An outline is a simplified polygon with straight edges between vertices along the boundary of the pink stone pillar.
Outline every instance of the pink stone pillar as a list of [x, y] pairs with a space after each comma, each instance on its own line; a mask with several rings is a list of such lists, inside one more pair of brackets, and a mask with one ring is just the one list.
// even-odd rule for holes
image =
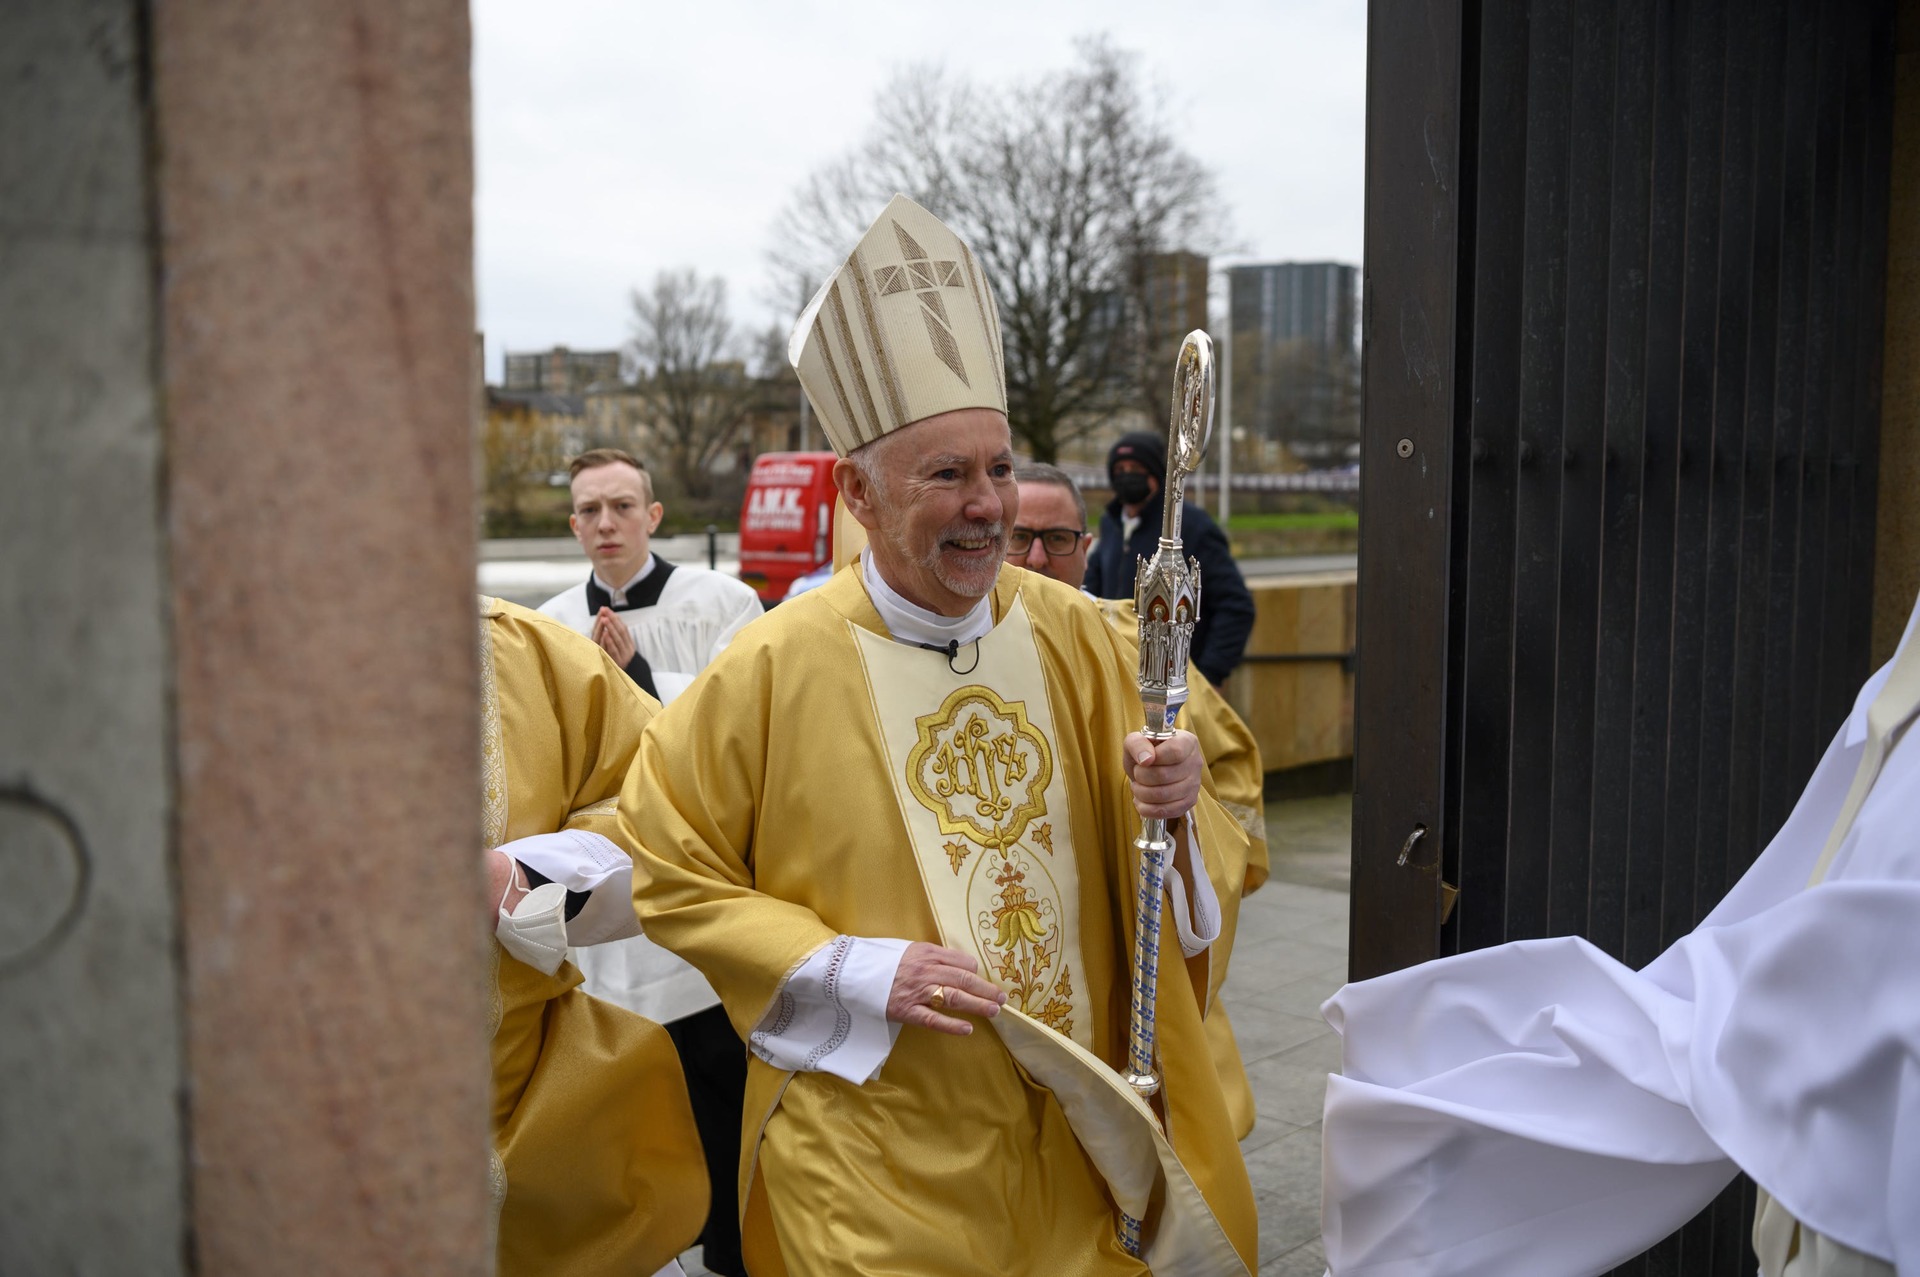
[[198, 1273], [478, 1274], [487, 1270], [487, 1066], [478, 807], [474, 578], [472, 196], [468, 14], [461, 0], [172, 0], [151, 7], [162, 349], [177, 692], [178, 838], [194, 1251]]

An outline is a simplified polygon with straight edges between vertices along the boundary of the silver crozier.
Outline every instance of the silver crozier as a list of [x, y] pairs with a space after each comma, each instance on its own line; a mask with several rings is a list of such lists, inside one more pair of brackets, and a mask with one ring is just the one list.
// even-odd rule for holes
[[[1203, 458], [1211, 428], [1214, 390], [1211, 342], [1206, 332], [1195, 330], [1185, 338], [1176, 364], [1163, 494], [1163, 528], [1155, 556], [1138, 561], [1134, 596], [1139, 618], [1139, 692], [1145, 716], [1144, 735], [1158, 742], [1173, 736], [1175, 720], [1186, 700], [1189, 651], [1200, 600], [1200, 565], [1185, 555], [1181, 531], [1184, 482]], [[1139, 852], [1137, 913], [1133, 962], [1127, 1082], [1142, 1099], [1154, 1095], [1162, 1084], [1155, 1062], [1155, 1016], [1164, 876], [1173, 845], [1163, 820], [1146, 820], [1135, 846]]]

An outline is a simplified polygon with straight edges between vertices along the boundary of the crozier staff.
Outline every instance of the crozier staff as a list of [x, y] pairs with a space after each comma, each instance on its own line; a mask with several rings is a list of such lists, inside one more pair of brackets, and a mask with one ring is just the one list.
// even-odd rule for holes
[[[1247, 861], [1241, 868], [1242, 896], [1256, 891], [1270, 876], [1263, 796], [1264, 770], [1258, 745], [1250, 729], [1197, 670], [1189, 666], [1187, 703], [1178, 724], [1195, 732], [1221, 805], [1247, 832]], [[1016, 470], [1020, 501], [1018, 518], [1008, 542], [1010, 563], [1081, 589], [1087, 565], [1087, 509], [1078, 488], [1066, 473], [1051, 465], [1029, 462]], [[1224, 1004], [1212, 1007], [1206, 1021], [1210, 1048], [1227, 1100], [1237, 1137], [1245, 1139], [1257, 1120], [1252, 1090]], [[1137, 664], [1139, 618], [1132, 600], [1097, 600], [1130, 664]], [[1230, 956], [1237, 912], [1232, 896], [1223, 898], [1223, 935], [1212, 947], [1215, 964], [1223, 968]], [[1228, 864], [1229, 882], [1237, 866]]]
[[[1256, 1259], [1254, 1202], [1202, 1027], [1218, 985], [1210, 956], [1230, 864], [1245, 864], [1245, 832], [1212, 798], [1190, 733], [1154, 745], [1139, 734], [1134, 672], [1091, 599], [1002, 562], [1017, 510], [997, 314], [977, 261], [952, 231], [905, 197], [895, 197], [803, 315], [789, 353], [840, 459], [835, 478], [871, 543], [861, 562], [747, 629], [645, 733], [622, 811], [639, 845], [635, 896], [647, 933], [706, 974], [753, 1052], [743, 1130], [744, 1252], [754, 1273], [1251, 1273]], [[1159, 999], [1163, 1120], [1125, 1087], [1127, 973], [1134, 917], [1132, 841], [1143, 815], [1168, 820], [1176, 831]], [[1122, 1210], [1145, 1219], [1145, 1258], [1129, 1256], [1118, 1237]]]

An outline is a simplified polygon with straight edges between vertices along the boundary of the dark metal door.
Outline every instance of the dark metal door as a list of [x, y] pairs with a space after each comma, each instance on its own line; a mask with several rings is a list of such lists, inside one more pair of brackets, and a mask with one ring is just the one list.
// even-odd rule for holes
[[[1515, 938], [1576, 933], [1632, 965], [1646, 963], [1711, 909], [1780, 825], [1867, 672], [1892, 88], [1892, 5], [1886, 0], [1544, 0], [1412, 0], [1373, 8], [1370, 30], [1364, 404], [1351, 963], [1356, 978]], [[1686, 1230], [1622, 1272], [1746, 1275], [1747, 1199], [1737, 1187]], [[1441, 879], [1461, 889], [1452, 917], [1439, 922]]]

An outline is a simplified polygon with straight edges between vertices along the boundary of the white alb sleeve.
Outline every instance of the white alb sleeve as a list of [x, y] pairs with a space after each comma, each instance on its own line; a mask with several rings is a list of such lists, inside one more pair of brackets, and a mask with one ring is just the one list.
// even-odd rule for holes
[[589, 898], [576, 915], [566, 922], [568, 943], [577, 948], [641, 934], [632, 894], [632, 862], [630, 856], [604, 835], [585, 830], [571, 829], [526, 837], [501, 844], [499, 850], [570, 892], [587, 894]]
[[885, 1016], [894, 978], [908, 940], [842, 936], [816, 950], [782, 982], [767, 1013], [749, 1036], [749, 1047], [755, 1055], [780, 1070], [826, 1072], [858, 1085], [874, 1078], [886, 1060], [901, 1026]]
[[[1221, 935], [1222, 915], [1216, 892], [1209, 875], [1202, 871], [1196, 874], [1197, 881], [1189, 887], [1171, 860], [1167, 866], [1166, 879], [1173, 906], [1173, 916], [1183, 955], [1190, 959], [1205, 951]], [[1196, 822], [1189, 818], [1185, 821], [1185, 832], [1190, 842], [1191, 863], [1204, 867]]]

